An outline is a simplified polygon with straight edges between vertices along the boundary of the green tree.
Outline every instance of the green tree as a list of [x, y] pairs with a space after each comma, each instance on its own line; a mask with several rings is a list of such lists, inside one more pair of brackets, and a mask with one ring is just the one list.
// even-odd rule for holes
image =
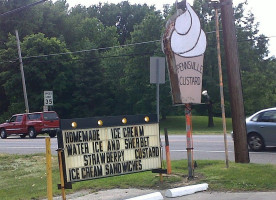
[[90, 6], [87, 10], [89, 16], [91, 17], [95, 17], [101, 21], [105, 26], [116, 26], [120, 44], [125, 44], [126, 41], [131, 38], [130, 34], [134, 29], [134, 25], [140, 24], [147, 14], [154, 12], [154, 7], [150, 7], [146, 4], [142, 5], [138, 4], [131, 5], [128, 1], [122, 1], [121, 3], [115, 4], [101, 3], [97, 5]]
[[244, 4], [240, 4], [235, 11], [237, 11], [235, 16], [239, 17], [243, 16], [243, 20], [237, 20], [236, 24], [237, 28], [239, 49], [241, 68], [245, 109], [246, 114], [251, 114], [261, 109], [273, 106], [275, 105], [275, 93], [273, 94], [273, 88], [275, 84], [270, 78], [276, 75], [275, 70], [275, 66], [272, 60], [267, 58], [268, 54], [268, 40], [263, 34], [259, 34], [259, 23], [256, 23], [253, 13], [249, 13], [248, 15], [244, 15]]
[[70, 109], [71, 104], [70, 99], [71, 93], [70, 88], [74, 88], [74, 83], [72, 83], [73, 75], [73, 70], [70, 64], [71, 56], [69, 55], [56, 55], [44, 57], [32, 58], [28, 58], [28, 56], [33, 55], [46, 55], [58, 53], [64, 53], [68, 52], [67, 48], [65, 43], [60, 41], [56, 38], [46, 38], [44, 34], [41, 33], [37, 34], [33, 34], [25, 38], [22, 43], [22, 52], [24, 52], [23, 56], [27, 57], [25, 62], [25, 70], [26, 84], [28, 91], [31, 91], [29, 97], [31, 111], [42, 110], [43, 100], [43, 91], [48, 90], [52, 90], [54, 93], [54, 99], [55, 103], [54, 109], [58, 111], [63, 115], [67, 115]]
[[[71, 116], [74, 117], [81, 117], [96, 116], [105, 115], [110, 113], [110, 106], [108, 103], [108, 94], [110, 93], [109, 88], [104, 78], [104, 73], [103, 68], [100, 67], [98, 57], [101, 55], [96, 51], [91, 51], [79, 56], [77, 60], [74, 64], [75, 64], [75, 68], [73, 81], [76, 85], [75, 89], [72, 96], [74, 108], [73, 108]], [[93, 45], [88, 39], [86, 44], [90, 44], [89, 46]]]
[[73, 46], [78, 49], [91, 49], [88, 52], [77, 55], [78, 62], [75, 62], [76, 71], [75, 72], [75, 76], [76, 90], [73, 94], [74, 102], [74, 111], [71, 113], [75, 116], [87, 116], [104, 115], [109, 114], [112, 112], [110, 108], [110, 98], [109, 96], [110, 90], [106, 80], [104, 77], [104, 68], [101, 67], [99, 58], [103, 55], [104, 57], [104, 52], [107, 51], [106, 47], [109, 47], [118, 45], [118, 36], [116, 32], [116, 27], [107, 27], [102, 24], [98, 19], [94, 18], [85, 18], [74, 28], [74, 32], [79, 40], [75, 40]]
[[[17, 55], [17, 49], [15, 36], [9, 35], [9, 40], [5, 44], [6, 49], [0, 49], [0, 62], [3, 61], [1, 64], [0, 71], [0, 88], [1, 92], [0, 105], [1, 113], [5, 113], [6, 111], [6, 114], [4, 114], [4, 118], [1, 120], [6, 120], [12, 114], [11, 112], [20, 110], [22, 113], [25, 109], [24, 104], [24, 100], [21, 83], [21, 78], [20, 73], [19, 64], [16, 59]], [[21, 87], [16, 87], [16, 89], [13, 89], [14, 85], [20, 85]], [[22, 99], [22, 102], [18, 101], [18, 99]]]
[[[68, 14], [68, 5], [65, 0], [59, 0], [54, 3], [52, 1], [48, 1], [42, 4], [37, 5], [30, 8], [15, 12], [4, 17], [0, 17], [0, 41], [4, 42], [0, 45], [0, 46], [6, 41], [8, 40], [8, 33], [14, 34], [15, 29], [19, 30], [20, 37], [23, 38], [30, 34], [41, 32], [45, 34], [49, 37], [59, 37], [64, 34], [63, 30], [65, 27], [64, 21]], [[14, 0], [1, 0], [1, 13], [7, 12], [27, 5], [38, 1], [35, 0], [26, 0], [22, 1]]]
[[127, 103], [127, 87], [124, 82], [124, 80], [126, 76], [125, 69], [128, 64], [129, 60], [130, 51], [129, 48], [125, 47], [126, 48], [119, 47], [121, 48], [114, 48], [102, 54], [101, 65], [101, 66], [104, 70], [104, 79], [110, 89], [109, 97], [108, 99], [108, 103], [110, 107], [111, 114], [116, 115], [127, 114], [131, 114], [129, 110], [129, 106], [130, 107]]
[[[134, 57], [129, 60], [125, 69], [125, 75], [124, 80], [125, 87], [127, 91], [127, 103], [129, 106], [128, 110], [134, 113], [145, 113], [150, 112], [155, 113], [155, 104], [156, 100], [155, 94], [156, 94], [154, 85], [150, 84], [149, 77], [150, 73], [150, 56], [157, 55], [164, 55], [161, 52], [161, 45], [159, 41], [157, 42], [151, 42], [147, 44], [134, 46], [130, 51], [135, 55], [140, 55]], [[134, 27], [134, 30], [131, 34], [131, 42], [134, 43], [142, 41], [154, 41], [160, 39], [164, 23], [162, 16], [157, 13], [148, 15], [140, 24]]]
[[[67, 53], [66, 45], [55, 38], [47, 38], [41, 33], [38, 34], [33, 34], [24, 38], [22, 44], [21, 44], [26, 84], [28, 94], [29, 106], [31, 111], [37, 111], [42, 110], [43, 102], [43, 91], [48, 90], [54, 90], [55, 109], [62, 114], [66, 113], [68, 105], [71, 102], [66, 103], [65, 99], [70, 99], [70, 88], [74, 88], [71, 82], [73, 75], [70, 65], [71, 55], [53, 56], [38, 56], [41, 55], [47, 55], [58, 52]], [[24, 112], [22, 85], [18, 61], [15, 63], [7, 63], [1, 73], [1, 83], [9, 102], [9, 106], [15, 107], [12, 104], [20, 104], [21, 106], [17, 112]], [[2, 51], [1, 52], [1, 57], [5, 57], [8, 55], [16, 56], [17, 52], [15, 37], [10, 35], [10, 39], [7, 45], [7, 49]]]

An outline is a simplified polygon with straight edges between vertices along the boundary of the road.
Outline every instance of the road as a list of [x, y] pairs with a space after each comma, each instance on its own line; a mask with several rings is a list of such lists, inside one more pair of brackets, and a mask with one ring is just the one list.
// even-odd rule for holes
[[[222, 135], [193, 135], [194, 151], [194, 160], [225, 160], [225, 153], [224, 140]], [[45, 153], [45, 136], [39, 136], [35, 139], [30, 139], [27, 137], [24, 139], [22, 139], [17, 136], [12, 136], [5, 139], [0, 139], [0, 153], [18, 154]], [[186, 135], [171, 135], [169, 137], [171, 160], [187, 159], [186, 144]], [[268, 148], [261, 152], [250, 152], [250, 159], [251, 163], [265, 163], [276, 164], [276, 148]], [[234, 162], [234, 145], [230, 134], [227, 139], [228, 145], [229, 160]], [[52, 137], [51, 141], [51, 145], [52, 153], [56, 155], [57, 143], [57, 139]], [[165, 144], [163, 135], [161, 139], [163, 145]]]
[[[193, 156], [195, 160], [225, 160], [225, 150], [224, 139], [223, 135], [194, 135], [193, 137], [194, 151]], [[170, 150], [171, 160], [187, 159], [186, 142], [186, 136], [177, 135], [169, 136]], [[249, 151], [250, 158], [250, 162], [253, 163], [268, 164], [266, 163], [272, 164], [276, 164], [276, 160], [274, 159], [276, 155], [276, 148], [267, 148], [261, 152], [255, 152]], [[230, 161], [235, 161], [234, 154], [234, 144], [232, 139], [229, 134], [227, 138], [228, 148], [228, 156]], [[163, 136], [162, 138], [162, 144], [165, 144]]]

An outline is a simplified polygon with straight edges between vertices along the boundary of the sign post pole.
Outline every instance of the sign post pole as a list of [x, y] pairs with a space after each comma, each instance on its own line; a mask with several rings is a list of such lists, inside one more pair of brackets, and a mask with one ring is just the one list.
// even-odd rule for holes
[[186, 150], [187, 149], [188, 167], [188, 180], [193, 179], [194, 175], [193, 162], [193, 148], [192, 131], [191, 106], [191, 104], [185, 104], [185, 108], [186, 126], [186, 130], [187, 134], [186, 136], [187, 146]]
[[160, 112], [159, 103], [160, 92], [159, 91], [159, 85], [165, 83], [165, 58], [163, 57], [150, 57], [150, 83], [155, 83], [156, 85], [156, 108], [157, 118], [157, 122], [159, 122], [159, 116]]
[[215, 5], [215, 12], [216, 30], [217, 50], [219, 74], [220, 87], [221, 105], [222, 114], [223, 126], [224, 139], [225, 149], [225, 156], [226, 168], [229, 168], [228, 149], [227, 138], [226, 125], [225, 112], [225, 108], [223, 86], [222, 70], [221, 61], [220, 41], [219, 31], [219, 27], [218, 10], [218, 1]]
[[62, 199], [65, 200], [66, 200], [65, 187], [64, 179], [63, 170], [62, 160], [62, 156], [61, 154], [63, 150], [59, 148], [57, 151], [58, 151], [58, 157], [59, 165], [60, 177], [61, 183]]
[[50, 149], [51, 145], [50, 138], [48, 137], [45, 138], [46, 146], [46, 163], [47, 179], [47, 192], [48, 200], [52, 200], [53, 199], [52, 182], [52, 170], [51, 153], [51, 147]]
[[164, 129], [165, 139], [165, 144], [166, 154], [167, 170], [167, 174], [171, 174], [171, 166], [170, 151], [169, 144], [168, 133], [167, 128]]
[[157, 101], [156, 105], [157, 121], [159, 124], [159, 61], [157, 58], [156, 63], [156, 95]]
[[[164, 85], [165, 81], [165, 58], [159, 57], [150, 57], [150, 83], [155, 83], [156, 85], [156, 109], [157, 119], [157, 123], [159, 123], [160, 116], [159, 99], [159, 85], [163, 83]], [[163, 176], [161, 172], [160, 175], [160, 181], [162, 184], [163, 180]]]

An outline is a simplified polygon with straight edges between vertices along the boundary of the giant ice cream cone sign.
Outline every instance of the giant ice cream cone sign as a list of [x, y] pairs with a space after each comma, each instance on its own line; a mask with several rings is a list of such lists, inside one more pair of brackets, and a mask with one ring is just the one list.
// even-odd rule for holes
[[204, 54], [206, 47], [206, 36], [202, 29], [201, 30], [200, 21], [198, 17], [190, 5], [186, 2], [186, 8], [178, 9], [176, 14], [171, 17], [168, 21], [166, 25], [166, 30], [163, 37], [163, 46], [165, 54], [167, 59], [170, 78], [173, 101], [173, 104], [201, 103], [202, 78], [203, 70], [203, 62]]

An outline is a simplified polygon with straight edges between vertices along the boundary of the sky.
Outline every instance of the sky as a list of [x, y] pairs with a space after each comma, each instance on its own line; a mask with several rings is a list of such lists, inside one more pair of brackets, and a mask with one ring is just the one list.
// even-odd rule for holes
[[[276, 10], [275, 12], [276, 4], [276, 0], [248, 0], [248, 5], [246, 6], [248, 10], [251, 10], [255, 17], [256, 22], [259, 22], [259, 33], [269, 37], [269, 48], [270, 54], [268, 55], [272, 56], [272, 55], [276, 56], [276, 30], [275, 26], [276, 24], [272, 21], [276, 19]], [[172, 5], [176, 1], [174, 0], [127, 0], [132, 4], [142, 4], [146, 3], [149, 5], [155, 5], [156, 8], [162, 10], [162, 5], [164, 4], [168, 4]], [[99, 2], [118, 3], [122, 1], [123, 0], [67, 0], [68, 4], [69, 2], [70, 7], [72, 7], [78, 4], [89, 6], [93, 4], [98, 4]], [[233, 0], [234, 5], [236, 5], [241, 2], [243, 2], [246, 0]], [[192, 5], [193, 1], [194, 0], [186, 0]]]

